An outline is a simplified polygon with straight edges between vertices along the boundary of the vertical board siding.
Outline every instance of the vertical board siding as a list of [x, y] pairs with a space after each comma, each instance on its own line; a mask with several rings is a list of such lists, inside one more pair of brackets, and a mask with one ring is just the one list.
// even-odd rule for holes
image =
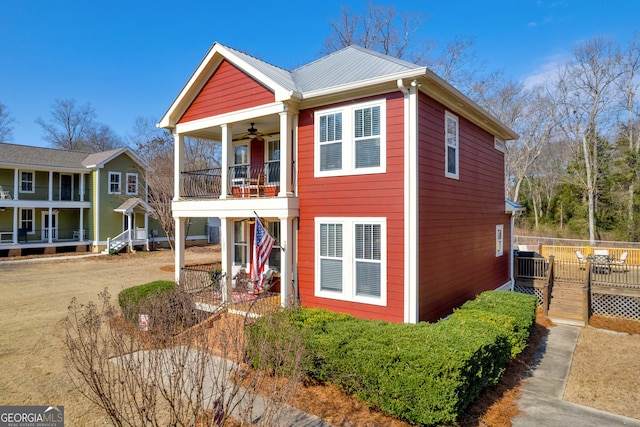
[[177, 123], [182, 123], [266, 104], [274, 102], [274, 93], [240, 70], [226, 60], [223, 60]]
[[[450, 313], [453, 309], [482, 291], [499, 287], [509, 280], [509, 254], [511, 249], [507, 238], [510, 234], [509, 216], [505, 214], [504, 177], [504, 154], [494, 148], [494, 137], [454, 112], [459, 117], [459, 180], [445, 178], [444, 106], [420, 93], [419, 112], [419, 225], [419, 263], [420, 267], [419, 294], [420, 320], [434, 321]], [[505, 233], [503, 257], [495, 257], [495, 230], [497, 224], [503, 224]]]
[[[387, 139], [386, 144], [387, 168], [384, 174], [314, 178], [314, 110], [302, 110], [299, 116], [298, 192], [300, 200], [299, 255], [298, 275], [301, 304], [308, 307], [320, 307], [351, 314], [358, 317], [391, 321], [402, 321], [404, 317], [404, 192], [403, 184], [404, 164], [404, 102], [401, 92], [386, 94]], [[314, 295], [315, 283], [315, 217], [384, 217], [387, 222], [387, 306], [380, 306], [318, 297]], [[349, 103], [381, 98], [377, 97], [350, 101]]]

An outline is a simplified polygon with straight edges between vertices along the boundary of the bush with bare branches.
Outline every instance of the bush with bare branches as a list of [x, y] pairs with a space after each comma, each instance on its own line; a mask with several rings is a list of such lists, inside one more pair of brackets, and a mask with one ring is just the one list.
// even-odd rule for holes
[[[250, 369], [245, 362], [246, 342], [244, 338], [244, 317], [221, 312], [201, 322], [202, 316], [187, 295], [177, 291], [160, 295], [146, 301], [143, 307], [149, 314], [149, 330], [143, 331], [120, 316], [107, 290], [99, 294], [99, 303], [90, 302], [83, 305], [74, 299], [70, 303], [64, 324], [67, 368], [74, 384], [81, 393], [106, 412], [115, 426], [189, 426], [204, 422], [208, 425], [226, 425], [232, 419], [264, 425], [275, 425], [293, 414], [284, 403], [288, 396], [293, 396], [300, 381], [301, 369], [302, 340], [293, 332], [286, 332], [278, 346], [283, 355], [277, 359], [288, 367], [285, 378], [282, 370], [261, 371]], [[273, 350], [269, 342], [257, 340], [258, 351], [270, 352], [262, 358], [273, 358]], [[220, 408], [220, 419], [214, 420], [213, 407]], [[198, 320], [197, 326], [190, 325]]]

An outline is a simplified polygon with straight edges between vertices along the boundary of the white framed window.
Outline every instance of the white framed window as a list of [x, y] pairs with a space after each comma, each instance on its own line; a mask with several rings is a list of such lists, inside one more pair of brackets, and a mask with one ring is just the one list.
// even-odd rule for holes
[[276, 140], [268, 140], [266, 144], [266, 183], [271, 185], [275, 185], [279, 184], [280, 180], [280, 140], [278, 139]]
[[137, 195], [138, 193], [138, 174], [136, 173], [127, 173], [126, 176], [127, 184], [126, 193], [129, 195]]
[[320, 297], [386, 306], [386, 218], [316, 218], [315, 223], [316, 258], [315, 263], [315, 294]]
[[459, 124], [458, 117], [447, 111], [445, 114], [445, 176], [450, 178], [459, 179]]
[[279, 221], [268, 221], [267, 224], [267, 228], [270, 235], [274, 238], [275, 242], [270, 254], [268, 261], [268, 267], [277, 273], [281, 272], [281, 247], [279, 246], [280, 238], [281, 232], [280, 234], [281, 225]]
[[20, 185], [19, 189], [20, 193], [35, 193], [35, 173], [32, 171], [20, 171]]
[[243, 220], [244, 221], [234, 221], [234, 250], [233, 265], [245, 267], [247, 265], [248, 237], [247, 222]]
[[26, 230], [28, 234], [35, 234], [34, 213], [34, 209], [30, 208], [20, 208], [20, 229]]
[[496, 257], [502, 256], [503, 255], [504, 233], [504, 225], [502, 224], [498, 224], [500, 225], [496, 225]]
[[386, 169], [386, 100], [377, 100], [315, 112], [315, 177], [378, 173], [384, 173]]
[[505, 142], [497, 138], [494, 138], [494, 148], [497, 150], [503, 152], [501, 153], [506, 153], [506, 149]]
[[121, 173], [119, 172], [109, 172], [108, 175], [109, 184], [108, 189], [108, 194], [120, 194], [121, 192]]

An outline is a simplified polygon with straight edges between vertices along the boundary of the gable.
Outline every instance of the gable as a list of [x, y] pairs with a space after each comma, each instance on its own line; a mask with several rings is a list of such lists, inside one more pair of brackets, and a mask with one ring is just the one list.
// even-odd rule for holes
[[274, 93], [243, 72], [228, 61], [223, 60], [179, 120], [178, 123], [182, 123], [267, 104], [275, 101]]

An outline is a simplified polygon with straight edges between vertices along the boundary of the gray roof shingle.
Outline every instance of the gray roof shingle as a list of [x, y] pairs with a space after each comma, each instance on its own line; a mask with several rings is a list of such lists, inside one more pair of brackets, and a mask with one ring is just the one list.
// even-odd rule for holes
[[70, 151], [50, 148], [36, 147], [5, 143], [0, 143], [0, 164], [28, 165], [33, 166], [53, 167], [77, 169], [84, 169], [82, 162], [89, 154], [85, 152]]

